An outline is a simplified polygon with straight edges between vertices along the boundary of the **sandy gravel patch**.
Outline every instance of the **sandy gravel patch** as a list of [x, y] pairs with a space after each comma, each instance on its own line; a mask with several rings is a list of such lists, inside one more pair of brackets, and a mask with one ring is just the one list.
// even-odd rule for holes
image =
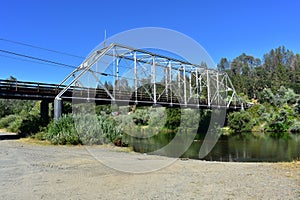
[[[1, 140], [0, 145], [0, 199], [300, 199], [300, 177], [299, 162], [291, 163], [232, 163], [210, 162], [195, 160], [178, 160], [169, 166], [151, 173], [135, 174], [120, 172], [107, 167], [93, 157], [84, 146], [59, 146], [35, 144], [17, 140]], [[130, 159], [148, 160], [167, 159], [169, 158], [146, 155], [141, 159], [141, 154], [130, 152], [121, 152], [117, 148], [101, 148], [107, 156], [115, 157], [120, 156]]]

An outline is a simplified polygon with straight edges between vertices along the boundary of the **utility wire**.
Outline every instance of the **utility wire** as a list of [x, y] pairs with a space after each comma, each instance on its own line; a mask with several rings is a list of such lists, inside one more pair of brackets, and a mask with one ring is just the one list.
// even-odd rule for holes
[[[52, 64], [39, 61], [35, 61], [27, 59], [19, 58], [15, 56], [4, 55], [0, 54], [0, 57], [4, 57], [6, 58], [18, 60], [26, 62], [34, 63], [39, 64], [51, 66], [56, 66], [57, 68], [57, 65]], [[70, 68], [68, 67], [63, 67], [66, 68]], [[62, 67], [64, 66], [60, 66], [58, 67]]]
[[72, 65], [66, 64], [59, 62], [54, 61], [41, 58], [31, 56], [27, 55], [14, 52], [1, 49], [0, 48], [0, 52], [3, 52], [4, 53], [13, 55], [27, 58], [40, 61], [56, 65], [58, 65], [71, 68], [77, 68], [77, 67]]
[[38, 49], [50, 52], [52, 52], [65, 55], [78, 58], [81, 59], [85, 59], [85, 57], [72, 54], [60, 51], [50, 49], [37, 46], [21, 42], [16, 41], [3, 38], [0, 38], [1, 41], [3, 41], [11, 43], [20, 45], [29, 47]]
[[[23, 57], [30, 59], [35, 60], [46, 63], [46, 64], [51, 65], [66, 67], [74, 69], [77, 69], [77, 67], [75, 66], [63, 63], [54, 61], [41, 58], [31, 56], [14, 52], [9, 51], [1, 49], [0, 48], [0, 52], [1, 52], [12, 55], [16, 56]], [[93, 70], [89, 70], [91, 71], [98, 74], [106, 76], [116, 76], [116, 75], [104, 73], [98, 72]], [[25, 60], [23, 59], [19, 59], [25, 61], [34, 62], [34, 61]], [[14, 58], [8, 56], [0, 55], [1, 56], [7, 57], [10, 58]], [[40, 62], [35, 62], [37, 63], [39, 63]]]

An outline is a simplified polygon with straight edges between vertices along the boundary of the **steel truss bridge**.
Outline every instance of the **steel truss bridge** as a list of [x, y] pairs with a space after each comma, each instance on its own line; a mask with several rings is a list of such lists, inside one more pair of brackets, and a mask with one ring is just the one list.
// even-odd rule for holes
[[[61, 114], [61, 106], [62, 100], [70, 100], [82, 102], [90, 101], [109, 103], [115, 103], [125, 105], [133, 104], [140, 105], [158, 105], [172, 107], [215, 108], [238, 109], [244, 109], [243, 103], [237, 94], [227, 74], [207, 67], [203, 63], [202, 65], [189, 63], [183, 60], [162, 55], [141, 49], [137, 49], [123, 45], [113, 43], [108, 46], [94, 52], [77, 68], [64, 79], [57, 87], [63, 88], [55, 98], [54, 107], [55, 113], [54, 115], [57, 119]], [[69, 96], [71, 90], [73, 91], [73, 95]]]

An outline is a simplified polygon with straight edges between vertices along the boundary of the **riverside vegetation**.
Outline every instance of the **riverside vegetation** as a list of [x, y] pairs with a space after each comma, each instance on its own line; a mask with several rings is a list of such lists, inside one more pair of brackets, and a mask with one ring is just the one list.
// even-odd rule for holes
[[[226, 71], [230, 77], [234, 86], [244, 102], [251, 102], [252, 106], [248, 109], [237, 112], [228, 113], [228, 118], [225, 129], [222, 130], [216, 126], [216, 131], [228, 135], [251, 135], [258, 136], [267, 135], [274, 138], [287, 138], [292, 134], [300, 133], [300, 55], [288, 50], [284, 47], [279, 47], [264, 55], [263, 62], [259, 59], [243, 53], [232, 61], [222, 58], [218, 66], [219, 71]], [[9, 131], [13, 132], [17, 132], [22, 136], [30, 136], [38, 139], [51, 141], [54, 144], [96, 144], [113, 143], [119, 146], [124, 146], [128, 145], [125, 137], [128, 132], [154, 134], [159, 130], [162, 134], [172, 134], [180, 129], [181, 112], [189, 112], [188, 115], [194, 115], [193, 110], [186, 109], [186, 110], [164, 108], [136, 108], [133, 113], [131, 108], [127, 107], [119, 108], [112, 106], [95, 106], [95, 115], [75, 114], [71, 114], [72, 111], [71, 104], [66, 103], [64, 106], [64, 115], [57, 121], [43, 121], [40, 117], [40, 101], [0, 100], [0, 128], [5, 128]], [[185, 119], [188, 131], [197, 131], [197, 137], [201, 137], [206, 131], [210, 121], [211, 110], [200, 110], [199, 118], [192, 117]], [[194, 129], [195, 124], [199, 123], [199, 129]], [[127, 112], [131, 112], [129, 116]]]

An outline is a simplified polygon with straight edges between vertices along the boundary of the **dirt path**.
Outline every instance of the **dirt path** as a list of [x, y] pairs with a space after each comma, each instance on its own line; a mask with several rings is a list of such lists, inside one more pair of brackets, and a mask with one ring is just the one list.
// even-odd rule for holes
[[[300, 199], [300, 172], [299, 163], [291, 164], [247, 163], [223, 163], [192, 160], [178, 160], [170, 166], [154, 172], [141, 174], [133, 174], [116, 171], [103, 165], [88, 152], [85, 147], [55, 146], [30, 144], [16, 140], [1, 140], [0, 145], [0, 199], [124, 199]], [[100, 148], [97, 149], [112, 157], [121, 156], [127, 159], [140, 159], [141, 154], [119, 152], [113, 149]], [[157, 160], [158, 156], [143, 155], [146, 159]], [[169, 159], [160, 157], [159, 159]]]

